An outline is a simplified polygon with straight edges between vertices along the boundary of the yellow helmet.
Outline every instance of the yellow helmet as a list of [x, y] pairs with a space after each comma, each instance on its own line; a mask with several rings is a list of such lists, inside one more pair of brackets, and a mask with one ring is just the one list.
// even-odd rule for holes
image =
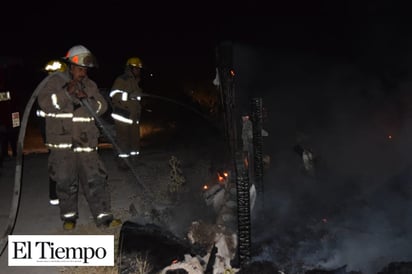
[[67, 70], [67, 65], [63, 62], [59, 60], [49, 60], [51, 61], [47, 62], [44, 68], [44, 69], [47, 73], [58, 72], [56, 71], [63, 72]]
[[142, 62], [141, 62], [140, 58], [136, 57], [132, 57], [128, 59], [126, 63], [126, 66], [130, 66], [135, 67], [142, 68], [143, 66]]
[[93, 55], [87, 48], [81, 45], [76, 45], [69, 49], [64, 58], [69, 62], [72, 64], [79, 66], [86, 67], [90, 68], [97, 67], [97, 63], [94, 56]]

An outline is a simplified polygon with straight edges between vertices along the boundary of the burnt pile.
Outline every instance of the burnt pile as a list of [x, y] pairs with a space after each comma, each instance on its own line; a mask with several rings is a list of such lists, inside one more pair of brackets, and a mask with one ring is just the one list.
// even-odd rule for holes
[[183, 261], [185, 254], [205, 254], [205, 251], [199, 247], [189, 244], [191, 243], [177, 237], [173, 234], [157, 225], [153, 224], [142, 224], [131, 222], [125, 222], [122, 227], [120, 234], [119, 245], [119, 264], [120, 273], [124, 274], [141, 273], [137, 271], [145, 270], [145, 273], [157, 273], [174, 262]]

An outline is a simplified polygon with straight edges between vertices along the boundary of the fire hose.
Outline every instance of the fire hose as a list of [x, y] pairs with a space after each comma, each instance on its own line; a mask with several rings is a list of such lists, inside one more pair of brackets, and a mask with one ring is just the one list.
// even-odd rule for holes
[[[95, 112], [87, 100], [87, 98], [84, 98], [80, 100], [80, 104], [84, 107], [86, 108], [89, 113], [94, 119], [98, 127], [102, 130], [104, 134], [108, 139], [117, 153], [120, 154], [122, 150], [114, 139], [110, 132], [104, 125], [100, 118]], [[137, 181], [137, 182], [145, 192], [146, 195], [150, 195], [150, 192], [142, 182], [137, 172], [131, 163], [128, 159], [129, 158], [122, 158], [123, 160], [127, 165], [133, 174]]]
[[23, 147], [26, 130], [29, 116], [33, 105], [37, 98], [39, 92], [43, 87], [49, 79], [50, 75], [49, 75], [39, 84], [32, 94], [25, 108], [22, 120], [21, 121], [20, 129], [17, 141], [16, 167], [15, 172], [15, 180], [12, 199], [11, 206], [9, 214], [8, 222], [4, 233], [0, 241], [0, 255], [2, 255], [4, 251], [8, 241], [8, 237], [12, 232], [14, 228], [16, 220], [19, 207], [19, 203], [21, 195], [21, 190], [23, 162]]
[[[16, 221], [20, 204], [23, 166], [23, 149], [28, 120], [30, 115], [31, 110], [40, 92], [49, 79], [51, 74], [43, 79], [33, 92], [26, 105], [21, 123], [21, 124], [17, 141], [16, 166], [15, 171], [15, 177], [12, 200], [7, 225], [2, 237], [0, 240], [0, 255], [2, 255], [8, 242], [8, 237], [13, 231]], [[120, 149], [116, 142], [95, 112], [87, 101], [87, 99], [82, 99], [80, 102], [92, 116], [94, 118], [97, 125], [104, 133], [118, 153], [120, 153]], [[150, 194], [142, 183], [137, 173], [127, 158], [123, 158], [135, 177], [137, 181], [147, 194]], [[64, 74], [58, 74], [59, 75], [67, 80]]]
[[196, 109], [188, 105], [173, 99], [166, 97], [148, 93], [143, 93], [139, 96], [144, 97], [145, 97], [157, 99], [170, 102], [185, 108], [195, 113], [210, 123], [215, 126], [213, 122], [210, 118], [206, 116]]
[[[16, 161], [15, 176], [12, 200], [7, 225], [2, 237], [0, 240], [0, 257], [3, 253], [8, 243], [8, 236], [13, 232], [17, 217], [20, 204], [22, 179], [23, 163], [23, 149], [28, 120], [33, 106], [37, 98], [40, 91], [47, 82], [51, 74], [43, 79], [33, 92], [26, 105], [23, 116], [17, 141], [17, 148]], [[104, 124], [100, 118], [91, 107], [86, 98], [79, 101], [94, 118], [97, 125], [103, 132], [109, 140], [116, 151], [120, 153], [120, 148], [109, 131], [104, 125]], [[189, 106], [168, 98], [151, 94], [143, 93], [141, 97], [149, 97], [168, 101], [179, 105], [191, 110], [209, 121], [211, 121], [197, 110]], [[150, 193], [142, 182], [135, 169], [127, 158], [122, 158], [132, 172], [138, 183], [149, 196]], [[57, 74], [62, 77], [65, 77], [64, 74]]]

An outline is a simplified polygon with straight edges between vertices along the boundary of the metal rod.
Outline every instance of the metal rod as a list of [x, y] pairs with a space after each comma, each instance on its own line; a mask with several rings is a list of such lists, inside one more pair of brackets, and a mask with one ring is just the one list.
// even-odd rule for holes
[[238, 225], [238, 252], [239, 256], [240, 266], [244, 266], [250, 262], [251, 256], [251, 227], [250, 204], [250, 185], [249, 181], [248, 170], [245, 166], [244, 158], [242, 153], [238, 153], [236, 163], [236, 175], [237, 197]]
[[263, 179], [263, 140], [262, 136], [263, 122], [263, 109], [262, 98], [253, 98], [251, 104], [252, 112], [253, 136], [253, 168], [255, 185], [257, 190], [258, 194], [262, 194], [264, 190]]

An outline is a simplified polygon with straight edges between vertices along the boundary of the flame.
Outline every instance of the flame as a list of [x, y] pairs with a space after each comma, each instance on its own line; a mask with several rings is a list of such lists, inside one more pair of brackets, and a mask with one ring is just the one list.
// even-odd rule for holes
[[389, 138], [387, 139], [392, 139], [393, 137], [393, 136], [389, 134], [387, 137]]
[[245, 167], [248, 168], [249, 164], [248, 158], [246, 157], [245, 156], [244, 161]]
[[208, 188], [208, 185], [204, 185], [203, 188], [203, 190], [208, 190], [209, 186]]
[[224, 171], [222, 172], [218, 172], [217, 175], [218, 178], [218, 182], [222, 183], [225, 182], [228, 177], [228, 172]]

